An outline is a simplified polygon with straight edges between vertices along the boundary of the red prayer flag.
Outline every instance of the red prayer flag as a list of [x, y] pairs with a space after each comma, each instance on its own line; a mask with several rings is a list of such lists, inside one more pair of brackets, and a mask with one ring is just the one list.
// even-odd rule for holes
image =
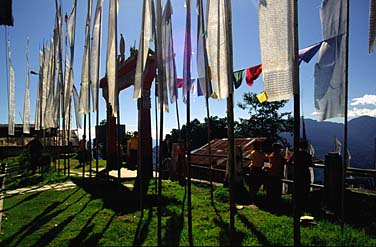
[[253, 85], [253, 81], [256, 80], [261, 73], [262, 71], [262, 64], [260, 64], [255, 66], [247, 68], [246, 71], [246, 82], [248, 86], [252, 86]]

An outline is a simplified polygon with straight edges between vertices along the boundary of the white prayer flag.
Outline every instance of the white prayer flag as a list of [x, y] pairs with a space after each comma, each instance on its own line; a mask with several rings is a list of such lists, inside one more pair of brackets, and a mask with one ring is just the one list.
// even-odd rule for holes
[[43, 92], [42, 94], [43, 87], [42, 89], [43, 83], [43, 74], [44, 52], [44, 48], [39, 51], [39, 74], [38, 87], [36, 103], [35, 116], [35, 130], [40, 130], [41, 121], [41, 108], [42, 98]]
[[314, 74], [315, 78], [315, 87], [314, 94], [316, 111], [319, 112], [319, 119], [323, 120], [336, 117], [343, 117], [345, 113], [345, 104], [346, 72], [346, 63], [347, 23], [347, 4], [346, 0], [341, 0], [331, 1], [325, 0], [322, 2], [321, 13], [321, 19], [323, 35], [323, 40], [327, 40], [322, 43], [319, 53], [318, 61], [315, 66], [315, 70]]
[[89, 103], [89, 96], [90, 84], [89, 79], [90, 81], [89, 74], [89, 64], [90, 38], [90, 33], [91, 11], [91, 0], [88, 3], [88, 10], [86, 22], [85, 33], [85, 41], [84, 56], [82, 62], [81, 78], [80, 99], [80, 103], [79, 112], [82, 114], [88, 114], [90, 110]]
[[225, 6], [225, 0], [217, 0], [215, 1], [209, 1], [208, 5], [208, 9], [207, 32], [207, 41], [206, 45], [208, 53], [208, 61], [210, 69], [210, 73], [213, 86], [214, 92], [218, 99], [223, 99], [227, 98], [229, 93], [228, 70], [228, 43], [227, 35], [228, 31], [227, 24], [227, 12]]
[[[171, 103], [175, 103], [177, 99], [178, 95], [177, 88], [177, 80], [175, 58], [175, 54], [173, 45], [172, 26], [172, 21], [171, 17], [173, 13], [172, 6], [170, 0], [168, 0], [164, 8], [162, 19], [162, 51], [163, 67], [164, 71], [163, 73], [164, 77], [163, 90], [163, 110], [168, 113], [169, 108], [167, 87], [168, 89]], [[161, 99], [158, 100], [161, 101]]]
[[116, 54], [116, 39], [117, 17], [117, 0], [109, 0], [109, 8], [108, 31], [107, 46], [106, 65], [108, 89], [108, 102], [112, 107], [112, 113], [115, 117], [117, 116], [118, 102], [118, 86], [116, 82], [116, 71], [117, 67]]
[[191, 36], [191, 9], [190, 0], [186, 0], [185, 5], [186, 3], [186, 17], [185, 38], [184, 48], [183, 67], [183, 102], [187, 104], [187, 98], [191, 88], [191, 57], [192, 53]]
[[25, 93], [24, 104], [23, 123], [23, 133], [29, 134], [30, 132], [30, 104], [29, 85], [29, 70], [30, 72], [29, 63], [29, 37], [27, 37], [26, 57], [26, 78]]
[[46, 94], [46, 105], [44, 113], [45, 125], [46, 128], [51, 128], [55, 127], [54, 117], [55, 103], [55, 75], [56, 63], [55, 56], [56, 44], [54, 38], [51, 38], [50, 49], [49, 59], [48, 64], [47, 76], [46, 81], [47, 85]]
[[76, 10], [77, 0], [74, 0], [73, 5], [73, 7], [70, 15], [68, 19], [67, 26], [67, 33], [71, 51], [71, 57], [74, 57], [74, 46], [75, 38], [76, 20]]
[[[207, 91], [206, 93], [207, 88], [206, 84], [209, 83], [208, 73], [207, 72], [208, 66], [206, 46], [206, 32], [205, 28], [203, 8], [203, 4], [202, 0], [197, 0], [196, 4], [198, 21], [197, 19], [197, 47], [196, 60], [197, 64], [198, 82], [200, 85], [201, 90], [204, 96], [207, 96]], [[209, 94], [208, 92], [209, 96], [212, 92], [211, 91], [211, 86], [212, 85], [208, 84]]]
[[268, 101], [278, 101], [293, 98], [293, 81], [294, 63], [293, 56], [294, 52], [293, 45], [293, 35], [294, 31], [293, 18], [293, 0], [263, 0], [259, 2], [259, 25], [260, 43], [264, 89], [268, 96]]
[[369, 54], [372, 54], [373, 52], [374, 47], [376, 44], [376, 0], [370, 0], [369, 15]]
[[141, 98], [141, 95], [143, 83], [143, 74], [144, 72], [148, 54], [150, 37], [151, 37], [151, 4], [150, 0], [143, 0], [143, 6], [142, 21], [140, 37], [139, 48], [138, 52], [136, 70], [135, 74], [134, 91], [133, 98], [136, 99]]
[[11, 60], [11, 55], [10, 42], [8, 39], [8, 56], [9, 76], [9, 93], [8, 112], [8, 135], [14, 135], [15, 133], [15, 84], [14, 69]]
[[97, 93], [97, 89], [99, 86], [99, 77], [100, 55], [101, 44], [102, 24], [102, 6], [103, 0], [97, 0], [97, 4], [96, 9], [94, 20], [92, 35], [92, 42], [90, 58], [90, 78], [92, 85], [93, 111], [94, 112], [98, 111], [97, 110], [97, 104], [98, 98]]
[[73, 97], [75, 111], [76, 127], [81, 129], [82, 127], [81, 114], [80, 116], [79, 109], [79, 98], [77, 90], [75, 86], [73, 85], [72, 95]]

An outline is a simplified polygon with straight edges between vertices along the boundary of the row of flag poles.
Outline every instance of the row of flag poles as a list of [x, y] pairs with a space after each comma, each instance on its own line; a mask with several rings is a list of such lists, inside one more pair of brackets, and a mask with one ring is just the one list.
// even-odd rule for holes
[[[318, 50], [319, 54], [314, 70], [315, 84], [314, 101], [321, 120], [337, 117], [345, 117], [345, 151], [347, 147], [347, 118], [348, 30], [348, 17], [349, 5], [348, 0], [323, 0], [321, 10], [321, 21], [323, 32], [323, 41], [298, 51], [297, 20], [297, 0], [260, 0], [258, 6], [261, 58], [262, 64], [246, 69], [246, 80], [249, 85], [262, 72], [264, 87], [264, 94], [260, 96], [260, 100], [276, 101], [294, 98], [295, 106], [299, 100], [299, 64], [301, 60], [308, 62]], [[35, 130], [42, 130], [48, 128], [63, 128], [63, 133], [69, 133], [63, 139], [62, 146], [69, 140], [72, 97], [76, 115], [76, 127], [81, 128], [80, 114], [89, 115], [89, 127], [91, 110], [97, 113], [96, 117], [98, 126], [98, 103], [100, 51], [101, 44], [103, 0], [97, 0], [93, 24], [91, 24], [92, 0], [88, 0], [88, 12], [86, 20], [84, 54], [82, 62], [81, 84], [79, 96], [73, 81], [73, 67], [74, 57], [77, 1], [73, 0], [73, 7], [70, 15], [65, 18], [66, 26], [65, 39], [66, 46], [65, 53], [64, 74], [62, 70], [63, 62], [62, 55], [62, 21], [61, 9], [56, 1], [55, 29], [49, 45], [43, 45], [39, 57], [39, 81], [35, 120]], [[233, 89], [244, 77], [244, 70], [233, 72], [232, 57], [231, 0], [207, 0], [206, 21], [201, 0], [197, 0], [198, 17], [197, 36], [197, 84], [201, 89], [201, 93], [207, 97], [212, 94], [218, 99], [228, 99], [228, 109], [229, 133], [231, 134], [233, 122], [231, 103], [233, 99]], [[158, 78], [158, 108], [160, 112], [160, 138], [163, 138], [163, 112], [168, 111], [169, 103], [175, 103], [178, 97], [177, 90], [179, 81], [177, 77], [172, 34], [172, 18], [173, 10], [171, 2], [167, 0], [163, 9], [161, 0], [156, 0], [156, 14], [154, 0], [143, 0], [140, 38], [134, 86], [133, 98], [138, 99], [142, 96], [143, 79], [151, 36], [156, 35]], [[106, 71], [108, 86], [108, 102], [112, 108], [112, 115], [119, 118], [119, 107], [117, 75], [117, 24], [118, 0], [109, 0], [108, 31], [106, 61]], [[183, 90], [183, 101], [189, 106], [189, 98], [192, 81], [191, 72], [191, 0], [186, 0], [187, 7], [182, 86]], [[8, 68], [9, 74], [8, 135], [14, 135], [15, 112], [14, 81], [14, 72], [11, 60], [10, 42], [8, 42]], [[26, 83], [23, 120], [23, 133], [29, 133], [30, 100], [29, 93], [29, 49], [27, 40], [27, 50]], [[376, 43], [376, 0], [370, 0], [369, 50], [371, 54]], [[233, 134], [229, 136], [229, 163], [233, 171], [234, 152]], [[299, 122], [300, 109], [297, 105], [294, 114]], [[299, 139], [299, 132], [295, 130], [294, 146]], [[232, 218], [234, 208], [232, 203], [230, 207]], [[62, 126], [60, 126], [60, 111], [61, 109]], [[189, 108], [187, 109], [187, 120], [189, 120]], [[87, 125], [84, 117], [84, 130]], [[157, 16], [156, 22], [152, 16]], [[230, 226], [233, 228], [233, 218]], [[298, 129], [300, 125], [295, 122]], [[188, 199], [190, 204], [190, 192]]]
[[[263, 72], [264, 86], [268, 101], [292, 98], [293, 87], [291, 79], [291, 62], [292, 52], [291, 47], [286, 40], [282, 42], [279, 36], [280, 31], [286, 31], [291, 37], [291, 20], [289, 21], [287, 15], [291, 6], [291, 1], [283, 1], [273, 4], [264, 5], [264, 1], [260, 1], [259, 7], [260, 29], [261, 59], [263, 63], [262, 70], [259, 65], [246, 69], [247, 75], [246, 79], [248, 84], [253, 83], [248, 78]], [[345, 45], [346, 47], [344, 28], [346, 22], [340, 13], [344, 7], [342, 1], [323, 1], [323, 42], [315, 45], [320, 49], [319, 60], [315, 67], [315, 106], [318, 111], [322, 120], [335, 117], [342, 117], [344, 113], [344, 94], [343, 89], [344, 63], [337, 63], [330, 65], [333, 60], [344, 61]], [[65, 58], [65, 78], [63, 82], [58, 79], [57, 89], [54, 85], [56, 63], [63, 63], [55, 60], [59, 41], [55, 31], [49, 46], [43, 47], [40, 64], [44, 68], [40, 71], [43, 75], [42, 84], [41, 100], [43, 116], [36, 115], [37, 128], [53, 127], [57, 127], [57, 118], [50, 113], [56, 110], [59, 102], [56, 93], [63, 84], [64, 86], [64, 99], [63, 112], [67, 113], [73, 89], [73, 66], [75, 30], [76, 0], [67, 23], [67, 33], [70, 49], [70, 62], [67, 48]], [[82, 67], [79, 113], [86, 114], [90, 113], [88, 96], [90, 87], [92, 98], [92, 106], [93, 112], [97, 112], [97, 94], [99, 71], [102, 7], [103, 0], [98, 0], [94, 19], [92, 41], [90, 43], [91, 1], [88, 1], [88, 12], [85, 35], [85, 49]], [[177, 86], [180, 80], [176, 76], [172, 35], [172, 27], [171, 16], [173, 12], [171, 2], [167, 1], [164, 9], [162, 27], [164, 39], [162, 45], [164, 67], [167, 81], [164, 87], [164, 110], [168, 112], [168, 93], [170, 96], [170, 102], [175, 103], [177, 96]], [[138, 58], [135, 83], [134, 98], [140, 98], [141, 86], [140, 76], [145, 66], [151, 33], [151, 4], [148, 0], [145, 10], [144, 27], [141, 35], [143, 55]], [[216, 70], [212, 68], [221, 68], [214, 57], [216, 50], [209, 44], [208, 55], [210, 62], [210, 78], [212, 83], [208, 89], [214, 88], [214, 97], [221, 99], [226, 98], [228, 89], [227, 83], [217, 79], [226, 78], [224, 74], [220, 75], [215, 71], [226, 72], [222, 69]], [[108, 41], [107, 70], [110, 80], [110, 102], [113, 107], [113, 113], [116, 117], [118, 104], [115, 99], [115, 92], [114, 71], [116, 60], [110, 61], [108, 57], [116, 56], [116, 51], [111, 51], [112, 44]], [[197, 86], [200, 94], [205, 95], [205, 80], [204, 69], [207, 65], [203, 60], [203, 50], [202, 39], [198, 39], [197, 61], [198, 67]], [[12, 91], [14, 79], [14, 74], [10, 56], [10, 46], [9, 50], [8, 59], [9, 73], [9, 135], [13, 133], [15, 117], [14, 110], [14, 103]], [[375, 0], [370, 0], [369, 52], [373, 52], [373, 47], [375, 43]], [[28, 87], [29, 73], [27, 73], [23, 116], [24, 128], [24, 134], [29, 132], [29, 119], [30, 111]], [[185, 79], [187, 72], [183, 72], [183, 99], [185, 103], [186, 96], [190, 88], [191, 82]], [[61, 30], [62, 21], [60, 9], [56, 12], [55, 30]], [[205, 33], [199, 30], [200, 37], [206, 37], [206, 43], [212, 43], [210, 29], [209, 27]], [[328, 22], [333, 20], [324, 16], [333, 16], [338, 22], [337, 28], [328, 30]], [[207, 26], [216, 25], [211, 23], [213, 15], [208, 13]], [[274, 48], [272, 40], [278, 40], [278, 46]], [[277, 23], [281, 29], [271, 28]], [[109, 41], [113, 40], [109, 31]], [[55, 104], [45, 104], [53, 100]], [[242, 74], [240, 78], [244, 78], [244, 73], [241, 69]], [[279, 9], [288, 11], [280, 13]], [[256, 74], [250, 71], [257, 69]], [[27, 72], [29, 66], [27, 57]], [[219, 7], [213, 11], [220, 11]], [[185, 68], [191, 65], [186, 63]], [[69, 118], [67, 114], [63, 119]], [[334, 102], [340, 102], [339, 106]], [[67, 123], [64, 128], [68, 129]], [[331, 88], [327, 86], [333, 84]]]

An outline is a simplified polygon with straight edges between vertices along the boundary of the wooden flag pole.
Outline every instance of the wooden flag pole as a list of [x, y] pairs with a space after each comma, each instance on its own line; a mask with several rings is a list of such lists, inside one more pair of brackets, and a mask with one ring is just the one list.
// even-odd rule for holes
[[229, 94], [227, 98], [227, 114], [228, 128], [227, 132], [228, 136], [228, 165], [230, 177], [229, 187], [230, 195], [230, 219], [229, 232], [231, 241], [235, 240], [234, 238], [235, 226], [234, 228], [235, 214], [234, 186], [234, 172], [235, 150], [234, 131], [234, 127], [233, 96], [233, 77], [232, 70], [233, 72], [232, 49], [232, 7], [231, 0], [225, 0], [225, 10], [227, 14], [227, 37], [228, 43], [227, 50], [228, 68], [227, 66], [228, 82]]
[[[161, 172], [163, 152], [163, 145], [162, 147], [163, 139], [163, 109], [164, 99], [163, 90], [157, 90], [159, 91], [160, 113], [159, 138], [160, 136], [159, 143], [159, 151], [158, 184], [158, 219], [157, 230], [158, 246], [162, 246], [162, 227], [161, 223], [162, 209], [162, 183]], [[161, 0], [156, 0], [156, 5], [157, 26], [156, 31], [157, 41], [157, 45], [158, 49], [157, 52], [158, 84], [158, 88], [162, 89], [165, 82], [163, 80], [163, 68], [162, 53], [161, 49], [162, 47], [162, 34], [161, 30], [162, 24], [162, 15]]]
[[349, 47], [349, 21], [350, 15], [349, 17], [350, 1], [346, 0], [347, 7], [346, 12], [347, 19], [346, 26], [346, 44], [345, 67], [345, 96], [344, 119], [344, 138], [343, 161], [342, 174], [341, 195], [341, 225], [342, 241], [343, 239], [344, 232], [345, 214], [345, 206], [344, 202], [345, 198], [345, 181], [346, 171], [348, 164], [348, 151], [347, 153], [348, 147], [348, 77]]
[[[294, 34], [293, 32], [294, 37], [293, 42], [294, 40], [293, 48], [294, 46], [294, 71], [293, 75], [294, 77], [293, 81], [294, 85], [294, 153], [297, 153], [299, 151], [300, 131], [300, 91], [299, 72], [299, 68], [298, 61], [299, 57], [298, 52], [298, 11], [297, 0], [294, 0], [293, 5], [294, 3], [293, 10], [294, 14], [293, 16]], [[294, 174], [293, 193], [293, 216], [294, 228], [293, 226], [294, 232], [294, 246], [300, 246], [300, 219], [301, 209], [299, 205], [297, 205], [296, 194], [297, 186], [295, 182], [296, 179]], [[295, 170], [295, 166], [292, 168]]]

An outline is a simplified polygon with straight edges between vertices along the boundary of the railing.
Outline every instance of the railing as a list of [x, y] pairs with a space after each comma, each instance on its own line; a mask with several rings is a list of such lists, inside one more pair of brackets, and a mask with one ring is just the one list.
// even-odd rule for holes
[[[346, 174], [350, 175], [351, 174], [373, 177], [374, 177], [376, 181], [376, 169], [365, 169], [359, 168], [347, 167], [346, 170]], [[191, 167], [193, 168], [205, 170], [210, 170], [209, 166], [205, 166], [198, 164], [191, 163]], [[324, 184], [319, 184], [311, 183], [310, 186], [314, 188], [324, 188]], [[225, 169], [212, 168], [211, 170], [214, 172], [221, 173], [225, 173]], [[314, 163], [313, 168], [317, 168], [324, 169], [326, 165], [322, 164], [315, 164]], [[209, 155], [205, 154], [192, 153], [191, 156], [209, 157]], [[227, 158], [227, 155], [224, 155], [212, 154], [211, 157], [220, 158]], [[283, 183], [292, 184], [294, 181], [290, 179], [287, 179], [283, 178], [282, 181]], [[250, 161], [251, 159], [247, 157], [243, 157], [241, 161], [245, 160]]]

